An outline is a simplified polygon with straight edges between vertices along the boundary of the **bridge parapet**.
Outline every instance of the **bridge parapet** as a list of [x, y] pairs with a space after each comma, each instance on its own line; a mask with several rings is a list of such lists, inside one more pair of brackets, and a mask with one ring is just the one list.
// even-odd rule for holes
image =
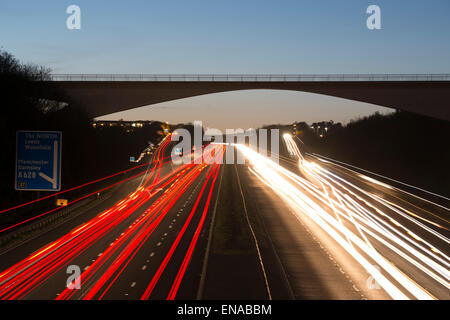
[[289, 74], [213, 74], [53, 74], [51, 77], [53, 81], [115, 81], [119, 82], [128, 81], [165, 82], [357, 82], [361, 81], [365, 82], [369, 81], [378, 82], [414, 81], [418, 82], [439, 81], [450, 81], [450, 74], [303, 74], [299, 75]]

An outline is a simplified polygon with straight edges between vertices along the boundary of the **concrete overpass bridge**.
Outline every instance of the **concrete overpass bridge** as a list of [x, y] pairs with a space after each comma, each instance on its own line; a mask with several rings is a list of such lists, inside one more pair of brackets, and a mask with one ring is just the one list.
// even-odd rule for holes
[[53, 74], [51, 85], [64, 94], [64, 98], [54, 96], [49, 98], [70, 102], [74, 102], [85, 108], [91, 117], [97, 117], [142, 106], [178, 99], [214, 93], [240, 90], [257, 89], [292, 90], [326, 95], [369, 103], [385, 107], [407, 111], [450, 121], [450, 74], [339, 74], [303, 75], [162, 75], [137, 74]]

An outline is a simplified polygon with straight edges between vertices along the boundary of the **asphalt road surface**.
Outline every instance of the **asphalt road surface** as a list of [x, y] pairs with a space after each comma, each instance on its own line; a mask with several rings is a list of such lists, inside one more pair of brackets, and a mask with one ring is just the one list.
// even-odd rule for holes
[[[285, 136], [289, 156], [280, 155], [280, 165], [269, 161], [244, 145], [236, 145], [250, 163], [246, 168], [241, 168], [242, 176], [241, 180], [247, 190], [246, 200], [253, 201], [267, 237], [271, 242], [288, 279], [289, 284], [296, 298], [331, 299], [353, 299], [357, 298], [378, 299], [449, 299], [449, 259], [448, 255], [449, 211], [445, 206], [425, 200], [368, 176], [343, 168], [323, 159], [304, 157], [291, 137]], [[264, 240], [263, 232], [260, 239]]]
[[[2, 299], [171, 299], [177, 297], [196, 297], [202, 260], [194, 255], [201, 251], [197, 246], [205, 245], [203, 227], [209, 222], [208, 209], [214, 194], [214, 188], [221, 165], [194, 164], [178, 165], [164, 162], [168, 142], [162, 144], [155, 155], [156, 163], [145, 175], [136, 178], [117, 189], [110, 198], [73, 219], [7, 251], [1, 255], [2, 268], [7, 269], [0, 274], [0, 295]], [[82, 274], [68, 284], [79, 285], [78, 291], [66, 287], [68, 279], [73, 272], [78, 267]], [[215, 156], [222, 157], [222, 147], [216, 147]]]
[[447, 204], [435, 203], [401, 190], [387, 183], [319, 157], [302, 154], [292, 137], [284, 136], [285, 148], [281, 153], [278, 165], [243, 145], [225, 146], [215, 143], [205, 150], [211, 159], [221, 159], [227, 148], [235, 148], [248, 160], [245, 165], [207, 163], [173, 164], [167, 157], [172, 149], [169, 140], [164, 140], [154, 154], [152, 165], [142, 174], [116, 187], [107, 198], [98, 200], [92, 205], [74, 210], [63, 222], [43, 228], [40, 233], [0, 253], [0, 299], [392, 299], [449, 299], [449, 211]]

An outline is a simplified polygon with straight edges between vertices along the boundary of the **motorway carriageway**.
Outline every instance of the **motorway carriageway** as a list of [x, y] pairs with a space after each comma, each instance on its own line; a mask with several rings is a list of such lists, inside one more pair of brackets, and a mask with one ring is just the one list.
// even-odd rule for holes
[[[366, 298], [419, 299], [449, 299], [450, 278], [448, 248], [449, 221], [445, 218], [449, 210], [438, 205], [425, 209], [421, 200], [399, 192], [390, 186], [363, 175], [343, 170], [329, 162], [318, 159], [305, 159], [290, 135], [284, 137], [290, 158], [279, 156], [289, 170], [262, 156], [244, 145], [234, 145], [249, 160], [248, 173], [261, 185], [278, 195], [288, 207], [289, 213], [277, 212], [272, 211], [270, 219], [274, 221], [286, 220], [288, 215], [295, 216], [297, 233], [305, 229], [320, 243], [320, 247], [328, 253], [339, 269], [353, 281]], [[269, 232], [284, 268], [291, 271], [305, 269], [305, 265], [289, 266], [291, 257], [283, 257], [282, 238], [286, 237], [287, 231], [270, 234], [271, 224], [267, 221]], [[295, 294], [295, 287], [302, 287], [291, 274], [289, 280]], [[288, 245], [294, 247], [296, 243], [291, 241]]]
[[[0, 273], [0, 299], [174, 299], [181, 289], [195, 297], [196, 290], [195, 281], [188, 279], [184, 289], [183, 280], [189, 272], [188, 267], [198, 242], [199, 236], [205, 222], [220, 168], [220, 164], [188, 164], [174, 167], [163, 162], [165, 150], [171, 140], [166, 138], [155, 153], [156, 165], [143, 177], [139, 187], [133, 192], [85, 223], [33, 253]], [[67, 274], [66, 270], [69, 265], [81, 266], [82, 270], [80, 281], [80, 290], [71, 290], [66, 287]], [[210, 155], [213, 159], [223, 157], [224, 146], [216, 146], [209, 149]]]

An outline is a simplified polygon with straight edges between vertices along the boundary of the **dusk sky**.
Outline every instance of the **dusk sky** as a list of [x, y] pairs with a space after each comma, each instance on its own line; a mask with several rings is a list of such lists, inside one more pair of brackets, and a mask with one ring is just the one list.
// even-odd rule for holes
[[[419, 1], [407, 0], [385, 1], [376, 0], [256, 1], [251, 0], [229, 1], [102, 1], [62, 0], [44, 1], [0, 0], [0, 46], [24, 62], [30, 62], [51, 67], [54, 73], [83, 73], [230, 74], [374, 73], [450, 73], [450, 0]], [[144, 107], [103, 117], [103, 119], [155, 119], [173, 122], [203, 120], [206, 125], [219, 128], [242, 127], [255, 127], [263, 124], [302, 121], [332, 120], [345, 122], [353, 118], [386, 109], [367, 104], [307, 93], [251, 90], [202, 96]], [[382, 30], [369, 30], [366, 26], [366, 8], [373, 3], [381, 7]], [[81, 7], [81, 30], [67, 30], [66, 25], [66, 9], [71, 3]]]

